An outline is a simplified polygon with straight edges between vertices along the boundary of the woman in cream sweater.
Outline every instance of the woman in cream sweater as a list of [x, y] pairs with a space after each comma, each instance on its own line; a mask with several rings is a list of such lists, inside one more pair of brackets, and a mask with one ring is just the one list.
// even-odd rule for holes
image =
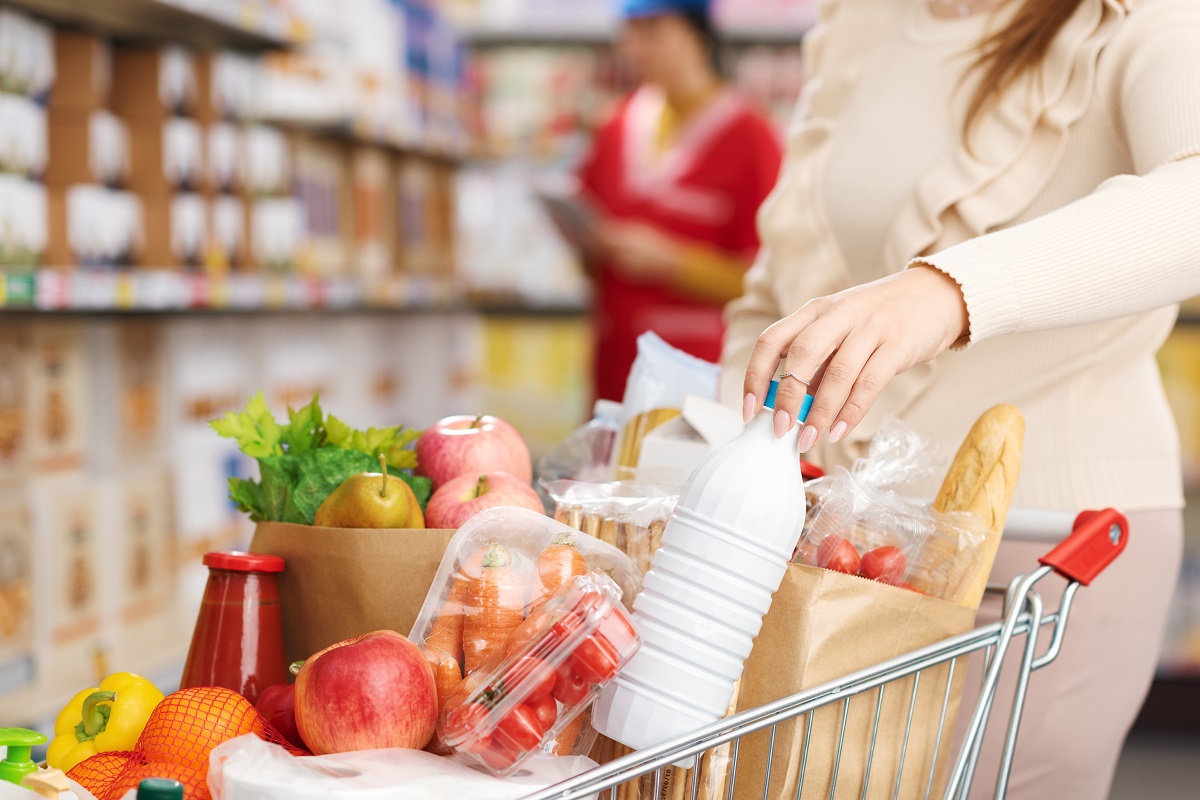
[[[975, 418], [995, 402], [1012, 402], [1028, 422], [1024, 465], [1016, 505], [1067, 511], [1118, 505], [1129, 514], [1132, 530], [1129, 549], [1097, 584], [1080, 594], [1060, 661], [1038, 675], [1022, 727], [1011, 798], [1105, 798], [1124, 738], [1153, 676], [1168, 605], [1180, 566], [1183, 504], [1178, 438], [1154, 359], [1176, 318], [1178, 302], [1200, 292], [1200, 3], [1188, 0], [829, 0], [819, 4], [823, 23], [804, 41], [811, 79], [791, 130], [783, 175], [758, 217], [763, 248], [747, 278], [745, 296], [730, 306], [722, 394], [750, 414], [759, 409], [772, 374], [784, 372], [775, 427], [782, 433], [794, 420], [808, 383], [816, 398], [799, 442], [822, 465], [846, 463], [859, 454], [884, 416], [896, 414], [951, 455]], [[1033, 566], [1046, 544], [1012, 541], [1004, 543], [992, 578], [1002, 581]], [[982, 765], [976, 788], [986, 787], [995, 774]], [[936, 486], [914, 487], [932, 497]]]

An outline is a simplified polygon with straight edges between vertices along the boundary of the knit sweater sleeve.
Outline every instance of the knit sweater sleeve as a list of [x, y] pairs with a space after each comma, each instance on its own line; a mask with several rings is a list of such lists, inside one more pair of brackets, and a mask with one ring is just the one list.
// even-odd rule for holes
[[909, 264], [934, 266], [955, 279], [962, 288], [970, 318], [969, 343], [1004, 334], [1073, 326], [1137, 314], [1174, 304], [1200, 293], [1200, 8], [1185, 0], [1151, 3], [1126, 22], [1132, 29], [1115, 52], [1117, 76], [1108, 99], [1128, 144], [1136, 174], [1115, 176], [1101, 184], [1092, 194], [1036, 219], [965, 242]]

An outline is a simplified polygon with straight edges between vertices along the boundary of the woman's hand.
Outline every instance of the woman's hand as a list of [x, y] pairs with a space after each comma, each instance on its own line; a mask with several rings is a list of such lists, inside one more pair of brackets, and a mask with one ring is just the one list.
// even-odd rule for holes
[[645, 284], [666, 284], [673, 279], [682, 261], [682, 249], [676, 240], [652, 226], [641, 223], [613, 222], [604, 226], [600, 233], [600, 241], [610, 258], [614, 269], [623, 277], [633, 282]]
[[840, 440], [859, 423], [893, 377], [944, 352], [970, 330], [962, 290], [952, 278], [933, 267], [917, 266], [883, 279], [807, 303], [803, 308], [769, 327], [756, 342], [745, 380], [744, 418], [758, 411], [781, 358], [784, 373], [796, 376], [781, 380], [776, 398], [774, 424], [776, 436], [782, 436], [796, 420], [806, 391], [804, 381], [810, 381], [814, 402], [799, 438], [800, 453], [810, 450], [827, 430], [832, 443]]

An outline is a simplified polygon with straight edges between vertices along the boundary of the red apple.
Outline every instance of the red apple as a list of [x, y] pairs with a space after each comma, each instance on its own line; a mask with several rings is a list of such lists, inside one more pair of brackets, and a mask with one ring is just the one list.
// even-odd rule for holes
[[480, 474], [500, 471], [509, 473], [529, 484], [532, 480], [532, 462], [528, 448], [516, 430], [508, 423], [495, 417], [463, 415], [445, 418], [423, 432], [416, 445], [417, 473], [431, 478], [435, 490], [456, 477], [469, 473]]
[[480, 512], [489, 508], [515, 506], [545, 513], [545, 508], [540, 498], [527, 481], [503, 472], [490, 472], [486, 474], [465, 474], [451, 480], [435, 491], [428, 504], [426, 511], [426, 523], [428, 528], [455, 529]]
[[422, 749], [429, 743], [435, 730], [438, 716], [437, 694], [431, 667], [418, 647], [397, 632], [377, 631], [332, 645], [308, 659], [298, 674], [295, 685], [295, 707], [297, 727], [303, 740], [314, 754], [390, 748]]

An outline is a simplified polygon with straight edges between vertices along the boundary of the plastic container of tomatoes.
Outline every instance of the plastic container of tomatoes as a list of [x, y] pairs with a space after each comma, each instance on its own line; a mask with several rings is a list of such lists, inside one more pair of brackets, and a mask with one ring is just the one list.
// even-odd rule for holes
[[619, 587], [606, 575], [592, 572], [567, 581], [516, 630], [505, 652], [495, 654], [479, 669], [466, 678], [447, 702], [438, 725], [438, 738], [460, 761], [500, 776], [511, 774], [527, 759], [536, 754], [562, 755], [579, 754], [591, 746], [586, 714], [597, 695], [620, 672], [641, 646], [641, 640], [623, 603]]

